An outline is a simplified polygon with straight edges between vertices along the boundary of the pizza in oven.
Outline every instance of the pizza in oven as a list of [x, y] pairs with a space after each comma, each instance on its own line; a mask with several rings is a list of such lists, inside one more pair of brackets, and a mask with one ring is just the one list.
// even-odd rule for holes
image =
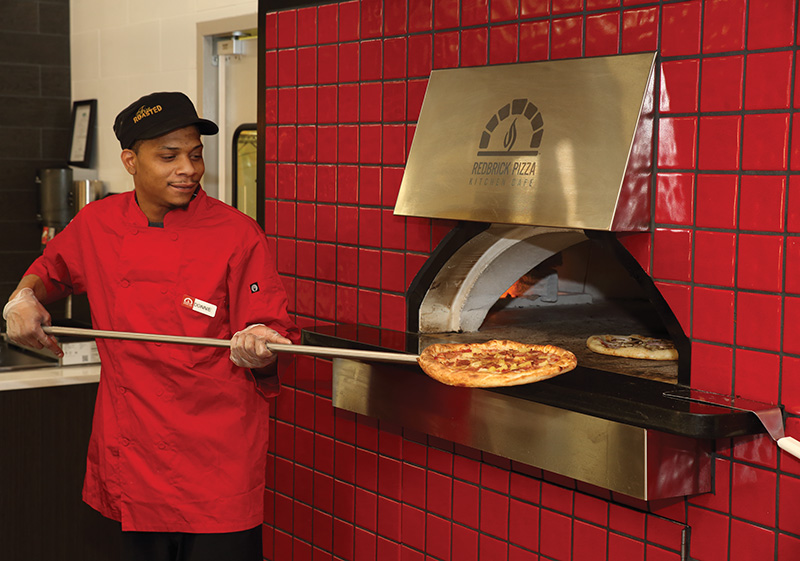
[[526, 344], [505, 340], [492, 340], [483, 343], [433, 344], [423, 350], [418, 361], [424, 372], [434, 379], [448, 385], [471, 387], [499, 387], [526, 384], [550, 378], [573, 369], [577, 363], [575, 355], [570, 351], [551, 345], [540, 345]]
[[650, 360], [677, 360], [678, 352], [671, 340], [656, 338], [633, 334], [628, 336], [607, 334], [605, 335], [595, 335], [588, 338], [586, 344], [589, 349], [596, 353], [620, 357]]

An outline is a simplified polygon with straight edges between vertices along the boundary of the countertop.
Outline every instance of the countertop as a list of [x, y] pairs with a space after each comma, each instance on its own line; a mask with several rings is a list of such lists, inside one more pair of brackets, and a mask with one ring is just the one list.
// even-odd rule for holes
[[19, 348], [8, 345], [5, 340], [0, 340], [0, 391], [38, 388], [80, 384], [97, 383], [100, 378], [100, 363], [61, 366], [55, 359], [47, 359], [30, 352], [23, 351]]
[[99, 382], [100, 376], [100, 363], [90, 365], [78, 365], [61, 367], [57, 366], [15, 370], [0, 372], [0, 391], [38, 388], [67, 385], [95, 383]]

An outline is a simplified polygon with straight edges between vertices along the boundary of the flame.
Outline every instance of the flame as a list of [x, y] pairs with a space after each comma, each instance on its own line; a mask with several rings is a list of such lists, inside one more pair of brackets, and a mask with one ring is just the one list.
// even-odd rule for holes
[[517, 137], [517, 133], [515, 124], [516, 122], [516, 118], [511, 124], [508, 131], [504, 137], [504, 147], [510, 151], [513, 146], [515, 142]]
[[519, 279], [501, 295], [500, 299], [507, 298], [517, 298], [522, 296], [536, 283], [536, 279], [529, 274], [525, 274]]

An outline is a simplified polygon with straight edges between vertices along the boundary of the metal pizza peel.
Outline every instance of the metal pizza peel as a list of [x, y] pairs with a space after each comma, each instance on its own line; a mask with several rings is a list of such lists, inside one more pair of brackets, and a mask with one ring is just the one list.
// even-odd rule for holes
[[[223, 339], [128, 332], [67, 327], [41, 326], [45, 333], [52, 335], [77, 336], [99, 338], [194, 345], [220, 347], [230, 347], [230, 339]], [[372, 351], [319, 346], [267, 343], [267, 348], [273, 352], [281, 352], [308, 355], [323, 358], [350, 358], [350, 359], [408, 364], [417, 364], [418, 355], [380, 351]]]
[[800, 442], [794, 438], [785, 436], [785, 428], [782, 409], [778, 406], [739, 397], [733, 397], [708, 391], [688, 388], [663, 392], [665, 397], [725, 408], [736, 411], [749, 412], [755, 414], [761, 422], [766, 430], [780, 448], [799, 459], [800, 459]]

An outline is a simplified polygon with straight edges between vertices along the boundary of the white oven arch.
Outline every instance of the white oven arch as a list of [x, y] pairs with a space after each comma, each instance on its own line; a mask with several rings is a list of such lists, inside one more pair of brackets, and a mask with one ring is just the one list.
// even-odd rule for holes
[[437, 273], [419, 308], [419, 331], [423, 333], [468, 332], [478, 331], [490, 309], [507, 289], [533, 267], [569, 247], [588, 239], [583, 230], [573, 229], [493, 224], [460, 247]]

